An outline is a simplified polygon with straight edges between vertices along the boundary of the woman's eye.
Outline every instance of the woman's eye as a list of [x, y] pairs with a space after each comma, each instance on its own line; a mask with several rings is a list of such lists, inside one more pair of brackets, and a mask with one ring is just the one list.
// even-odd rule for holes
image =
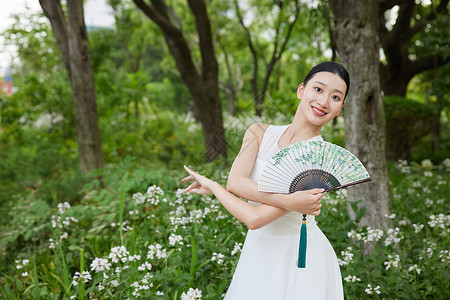
[[333, 100], [340, 100], [340, 98], [338, 96], [334, 95], [332, 97]]
[[315, 88], [316, 92], [321, 92], [322, 91], [321, 88], [317, 87]]

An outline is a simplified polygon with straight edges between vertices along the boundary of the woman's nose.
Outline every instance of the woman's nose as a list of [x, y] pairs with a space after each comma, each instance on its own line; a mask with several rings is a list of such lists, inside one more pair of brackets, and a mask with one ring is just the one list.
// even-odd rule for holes
[[323, 107], [327, 107], [328, 105], [328, 100], [326, 96], [320, 96], [317, 100], [318, 104]]

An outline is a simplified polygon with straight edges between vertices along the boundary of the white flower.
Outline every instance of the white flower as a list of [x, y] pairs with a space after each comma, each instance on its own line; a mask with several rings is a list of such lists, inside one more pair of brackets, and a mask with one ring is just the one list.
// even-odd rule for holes
[[441, 258], [441, 262], [442, 262], [448, 265], [450, 261], [450, 254], [449, 250], [441, 250], [439, 253], [439, 258]]
[[89, 272], [87, 271], [83, 271], [82, 273], [76, 272], [75, 273], [72, 284], [75, 286], [77, 286], [79, 283], [79, 281], [83, 280], [84, 283], [86, 283], [90, 280], [92, 280], [92, 278]]
[[396, 214], [390, 214], [392, 215], [384, 214], [384, 217], [391, 219], [394, 219], [396, 216]]
[[223, 259], [225, 256], [223, 254], [214, 252], [212, 256], [211, 261], [216, 261], [219, 265], [223, 263], [224, 260]]
[[428, 168], [428, 169], [433, 167], [433, 164], [430, 159], [424, 159], [426, 160], [422, 160], [421, 165], [422, 167], [427, 168]]
[[181, 296], [181, 300], [198, 300], [202, 298], [202, 294], [201, 290], [197, 289], [190, 288], [187, 293], [183, 292]]
[[149, 250], [147, 254], [147, 259], [153, 259], [156, 254], [157, 259], [165, 258], [167, 257], [167, 253], [165, 248], [164, 250], [160, 244], [154, 244], [156, 245], [151, 245], [149, 246]]
[[156, 295], [164, 295], [164, 293], [160, 291], [158, 291], [157, 290]]
[[63, 214], [72, 207], [70, 205], [68, 202], [63, 202], [65, 203], [59, 203], [58, 205], [58, 209], [60, 214]]
[[443, 165], [447, 168], [450, 168], [450, 159], [448, 158], [447, 158], [443, 161]]
[[338, 259], [338, 261], [339, 265], [343, 266], [347, 265], [353, 260], [353, 256], [352, 249], [351, 247], [347, 247], [346, 250], [340, 252], [343, 257], [342, 259]]
[[425, 177], [432, 177], [433, 175], [433, 173], [429, 171], [425, 171], [424, 174]]
[[132, 195], [132, 199], [134, 200], [136, 204], [144, 204], [146, 199], [146, 197], [141, 193], [136, 193]]
[[153, 185], [147, 189], [146, 196], [146, 202], [152, 204], [152, 205], [156, 205], [158, 204], [160, 200], [166, 202], [166, 199], [164, 198], [164, 194], [163, 190], [160, 187]]
[[363, 240], [365, 243], [370, 242], [375, 242], [379, 241], [382, 237], [384, 233], [383, 230], [369, 227], [367, 229], [367, 235], [363, 237]]
[[379, 285], [375, 287], [372, 287], [371, 284], [368, 284], [367, 288], [365, 290], [366, 294], [374, 294], [372, 293], [380, 294], [381, 292], [379, 291], [380, 287]]
[[390, 228], [387, 232], [387, 236], [385, 242], [385, 246], [387, 246], [393, 243], [396, 244], [401, 241], [402, 237], [400, 235], [400, 230], [397, 226], [395, 229]]
[[235, 242], [234, 248], [231, 253], [232, 256], [239, 252], [241, 252], [242, 247], [242, 243], [239, 243]]
[[180, 235], [171, 234], [171, 236], [169, 236], [169, 243], [171, 246], [175, 246], [177, 242], [178, 243], [180, 243], [178, 244], [183, 245], [183, 237]]
[[58, 228], [62, 228], [61, 216], [60, 218], [60, 216], [52, 215], [51, 218], [52, 227], [55, 228], [60, 227]]
[[138, 270], [142, 271], [146, 270], [146, 269], [150, 271], [152, 267], [152, 266], [150, 263], [146, 262], [145, 262], [140, 266], [139, 265]]
[[113, 286], [116, 287], [120, 284], [118, 280], [113, 280], [109, 283]]
[[356, 232], [356, 231], [352, 229], [351, 231], [347, 233], [347, 235], [349, 238], [353, 238], [357, 240], [362, 240], [362, 236], [361, 234]]
[[141, 260], [141, 256], [139, 255], [132, 255], [128, 257], [128, 261], [136, 261], [134, 260], [138, 261]]
[[49, 238], [49, 243], [50, 241], [49, 247], [50, 249], [54, 249], [58, 243], [59, 242], [55, 241], [51, 238]]
[[22, 262], [22, 263], [24, 266], [29, 264], [29, 259], [24, 259]]
[[27, 277], [28, 276], [28, 272], [24, 272], [20, 275], [23, 277]]
[[412, 225], [414, 229], [415, 233], [419, 233], [424, 227], [424, 225], [422, 224], [412, 224]]
[[422, 273], [421, 272], [421, 271], [420, 267], [419, 269], [416, 263], [415, 265], [411, 266], [408, 268], [408, 272], [410, 272], [414, 271], [418, 274]]
[[66, 232], [64, 232], [63, 235], [60, 236], [60, 241], [64, 240], [62, 239], [67, 239], [68, 237], [68, 233]]
[[119, 260], [119, 258], [122, 262], [126, 262], [128, 257], [129, 253], [124, 246], [119, 246], [111, 249], [111, 251], [109, 255], [109, 258], [112, 259], [113, 262], [117, 263]]
[[399, 261], [400, 263], [400, 259], [399, 255], [391, 256], [393, 255], [388, 255], [388, 261], [384, 262], [385, 267], [386, 265], [386, 270], [388, 270], [392, 267], [398, 267]]
[[107, 259], [101, 258], [95, 258], [91, 264], [91, 271], [95, 271], [96, 273], [100, 271], [109, 270], [111, 266], [111, 262], [110, 264]]
[[353, 275], [354, 276], [350, 275], [346, 277], [343, 279], [347, 282], [352, 282], [361, 281], [361, 279]]

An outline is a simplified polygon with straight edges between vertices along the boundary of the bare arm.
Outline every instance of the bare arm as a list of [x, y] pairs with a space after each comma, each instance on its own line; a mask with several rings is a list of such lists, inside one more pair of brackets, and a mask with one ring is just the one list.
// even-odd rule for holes
[[290, 211], [268, 205], [263, 204], [256, 206], [245, 201], [237, 197], [228, 191], [218, 183], [207, 178], [191, 170], [185, 166], [186, 171], [191, 175], [181, 180], [184, 181], [194, 180], [194, 182], [187, 188], [183, 191], [205, 195], [213, 193], [226, 209], [236, 218], [248, 226], [252, 230], [260, 228], [270, 223], [288, 213]]
[[305, 191], [301, 191], [291, 194], [279, 194], [259, 192], [257, 183], [250, 179], [249, 177], [258, 153], [260, 143], [268, 126], [267, 124], [253, 124], [245, 133], [241, 149], [234, 162], [229, 175], [227, 185], [227, 190], [236, 195], [248, 200], [254, 201], [281, 208], [290, 211], [295, 211], [306, 214], [313, 215], [319, 215], [321, 207], [322, 189], [314, 189]]

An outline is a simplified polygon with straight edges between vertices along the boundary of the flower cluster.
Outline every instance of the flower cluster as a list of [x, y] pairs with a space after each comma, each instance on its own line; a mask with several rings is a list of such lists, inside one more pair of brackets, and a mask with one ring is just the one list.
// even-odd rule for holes
[[[72, 223], [78, 223], [77, 219], [71, 216], [65, 216], [64, 218], [64, 214], [68, 212], [71, 207], [69, 203], [67, 202], [63, 202], [65, 203], [59, 203], [57, 207], [58, 207], [58, 211], [59, 215], [52, 215], [51, 218], [51, 222], [52, 228], [58, 229], [62, 229], [66, 230], [65, 228], [69, 226]], [[49, 238], [49, 247], [50, 249], [54, 249], [58, 243], [62, 241], [63, 239], [67, 239], [69, 236], [68, 232], [64, 232], [58, 237], [59, 236], [54, 237], [57, 239]]]
[[444, 229], [449, 226], [450, 220], [450, 215], [439, 214], [438, 216], [432, 215], [430, 216], [430, 220], [428, 221], [428, 225], [431, 227], [439, 227], [443, 229]]
[[120, 260], [123, 262], [127, 262], [129, 253], [124, 246], [116, 246], [118, 247], [113, 247], [110, 252], [109, 257], [112, 261], [112, 262], [116, 263]]
[[180, 235], [176, 235], [172, 233], [169, 237], [169, 245], [174, 246], [178, 243], [181, 245], [183, 245], [183, 237]]
[[342, 251], [341, 254], [342, 255], [342, 259], [338, 258], [338, 262], [340, 266], [345, 266], [349, 264], [353, 259], [352, 247], [347, 247], [346, 250]]
[[400, 260], [400, 259], [399, 255], [393, 255], [395, 256], [389, 255], [388, 256], [388, 261], [384, 262], [384, 263], [386, 270], [388, 270], [392, 267], [396, 267], [397, 268], [399, 264]]
[[416, 265], [418, 264], [415, 264], [413, 265], [408, 268], [408, 272], [412, 272], [414, 271], [418, 274], [422, 273], [421, 272], [421, 269]]
[[225, 261], [223, 260], [225, 256], [221, 253], [218, 253], [214, 252], [212, 256], [211, 261], [215, 262], [220, 265]]
[[380, 287], [378, 284], [376, 287], [372, 287], [371, 283], [370, 285], [369, 283], [367, 287], [365, 290], [366, 294], [378, 294], [382, 293], [380, 291]]
[[361, 281], [361, 279], [353, 275], [350, 275], [346, 277], [345, 276], [344, 281], [349, 282], [354, 282]]
[[398, 166], [401, 172], [405, 174], [407, 174], [411, 173], [411, 170], [409, 166], [408, 167], [408, 162], [405, 160], [398, 160]]
[[24, 270], [23, 269], [23, 268], [27, 266], [29, 263], [30, 262], [29, 259], [20, 260], [19, 258], [19, 260], [15, 260], [16, 265], [16, 269], [22, 269], [22, 273], [21, 274], [22, 277], [26, 277], [28, 276], [28, 272]]
[[92, 280], [91, 274], [87, 271], [83, 271], [82, 273], [76, 272], [73, 278], [72, 284], [75, 286], [77, 286], [83, 279], [83, 283], [87, 283], [90, 280]]
[[141, 296], [140, 291], [143, 290], [149, 290], [152, 286], [153, 288], [153, 283], [149, 283], [148, 280], [149, 279], [153, 277], [152, 275], [146, 274], [142, 280], [133, 282], [130, 286], [134, 288], [134, 290], [132, 293], [133, 296], [137, 297]]
[[147, 254], [147, 259], [154, 259], [155, 254], [157, 258], [160, 259], [165, 258], [167, 257], [167, 253], [166, 249], [163, 249], [161, 245], [157, 243], [157, 244], [148, 246], [149, 250]]
[[385, 240], [385, 246], [391, 245], [392, 244], [396, 244], [400, 242], [402, 238], [401, 233], [400, 235], [400, 230], [397, 226], [395, 229], [390, 228], [387, 232], [387, 236]]
[[232, 256], [239, 252], [241, 252], [242, 247], [242, 243], [235, 242], [234, 248], [231, 253]]
[[109, 270], [111, 266], [111, 262], [110, 264], [107, 259], [101, 258], [95, 258], [91, 264], [91, 270], [96, 272], [102, 272], [105, 270]]
[[181, 300], [199, 300], [202, 298], [202, 294], [201, 290], [197, 289], [190, 288], [187, 293], [183, 292], [181, 296]]

